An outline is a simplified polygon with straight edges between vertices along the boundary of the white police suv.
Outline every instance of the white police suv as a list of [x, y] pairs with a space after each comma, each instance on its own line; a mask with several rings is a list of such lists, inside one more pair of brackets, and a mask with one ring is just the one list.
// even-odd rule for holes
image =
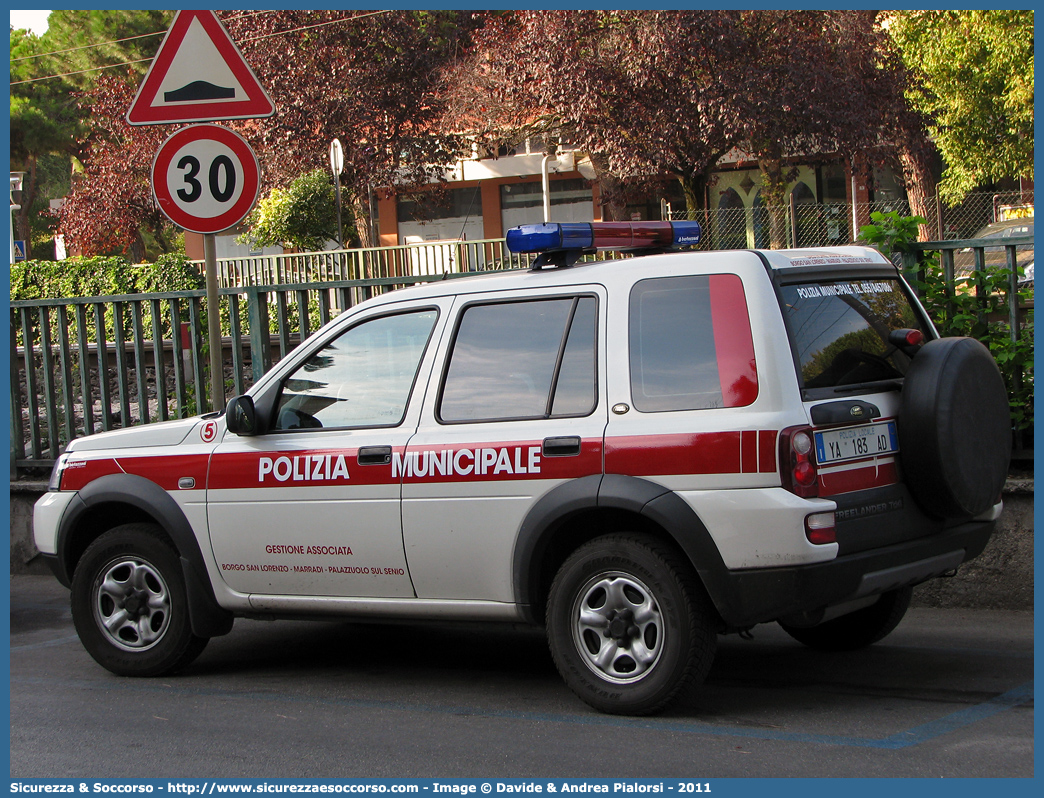
[[[995, 525], [1010, 451], [1010, 425], [1004, 383], [988, 351], [971, 338], [940, 339], [896, 268], [875, 250], [855, 247], [793, 251], [671, 252], [699, 239], [695, 222], [540, 224], [509, 231], [512, 250], [541, 253], [532, 270], [448, 280], [391, 293], [359, 305], [324, 327], [218, 415], [95, 435], [74, 441], [55, 466], [49, 491], [35, 507], [35, 543], [71, 593], [74, 623], [88, 652], [118, 675], [157, 675], [183, 668], [240, 616], [508, 621], [544, 624], [555, 662], [569, 686], [589, 705], [612, 713], [652, 713], [704, 679], [719, 635], [775, 621], [804, 644], [825, 649], [855, 649], [878, 641], [900, 622], [918, 582], [949, 573], [982, 551]], [[640, 257], [581, 264], [579, 256], [599, 248], [633, 249]]]

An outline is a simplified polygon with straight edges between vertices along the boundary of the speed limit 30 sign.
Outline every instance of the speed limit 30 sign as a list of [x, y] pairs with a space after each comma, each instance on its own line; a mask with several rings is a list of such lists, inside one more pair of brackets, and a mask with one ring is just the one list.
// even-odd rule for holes
[[153, 163], [151, 176], [154, 193], [162, 211], [171, 221], [186, 230], [204, 234], [213, 234], [233, 227], [245, 218], [256, 201], [260, 185], [260, 169], [254, 152], [243, 138], [229, 129], [214, 125], [195, 125], [177, 130], [160, 146]]

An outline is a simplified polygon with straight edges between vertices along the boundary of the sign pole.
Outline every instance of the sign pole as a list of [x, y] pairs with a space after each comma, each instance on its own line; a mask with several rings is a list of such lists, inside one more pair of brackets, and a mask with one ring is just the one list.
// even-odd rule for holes
[[330, 149], [330, 164], [334, 179], [336, 199], [338, 234], [338, 245], [344, 250], [344, 243], [342, 223], [341, 200], [341, 192], [339, 175], [343, 169], [343, 151], [339, 139], [335, 139], [331, 142]]
[[223, 356], [220, 329], [220, 304], [217, 273], [216, 243], [214, 234], [204, 234], [204, 251], [210, 360], [212, 411], [222, 411], [225, 404], [224, 393]]
[[338, 237], [338, 243], [341, 248], [344, 249], [344, 244], [342, 220], [341, 201], [341, 193], [339, 177], [335, 172], [334, 177], [336, 199], [337, 215]]
[[[162, 143], [154, 158], [150, 174], [155, 200], [164, 214], [179, 227], [203, 235], [210, 362], [212, 411], [222, 411], [225, 403], [223, 360], [215, 233], [232, 229], [247, 216], [260, 191], [260, 166], [248, 142], [234, 131], [214, 125], [191, 125], [175, 132]], [[125, 117], [130, 125], [153, 125], [271, 117], [276, 108], [216, 13], [211, 10], [177, 11]], [[196, 386], [200, 410], [205, 403], [203, 386]]]

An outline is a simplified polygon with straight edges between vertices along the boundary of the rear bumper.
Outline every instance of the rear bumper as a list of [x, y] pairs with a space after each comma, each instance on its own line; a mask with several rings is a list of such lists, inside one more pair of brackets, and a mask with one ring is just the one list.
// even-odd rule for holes
[[997, 523], [996, 517], [989, 520], [974, 520], [950, 527], [930, 536], [846, 555], [826, 563], [774, 569], [758, 569], [729, 572], [718, 595], [714, 596], [715, 603], [727, 626], [734, 629], [747, 627], [796, 613], [805, 612], [915, 584], [945, 573], [980, 554], [985, 547]]

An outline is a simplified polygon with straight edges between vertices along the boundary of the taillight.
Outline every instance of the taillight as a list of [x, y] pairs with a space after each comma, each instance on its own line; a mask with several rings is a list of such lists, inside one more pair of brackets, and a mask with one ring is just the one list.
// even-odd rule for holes
[[805, 534], [810, 543], [818, 545], [836, 543], [836, 524], [834, 511], [810, 514], [805, 519]]
[[807, 426], [785, 428], [780, 435], [780, 464], [782, 484], [785, 489], [803, 498], [813, 498], [818, 496], [818, 476], [816, 467], [812, 428]]

